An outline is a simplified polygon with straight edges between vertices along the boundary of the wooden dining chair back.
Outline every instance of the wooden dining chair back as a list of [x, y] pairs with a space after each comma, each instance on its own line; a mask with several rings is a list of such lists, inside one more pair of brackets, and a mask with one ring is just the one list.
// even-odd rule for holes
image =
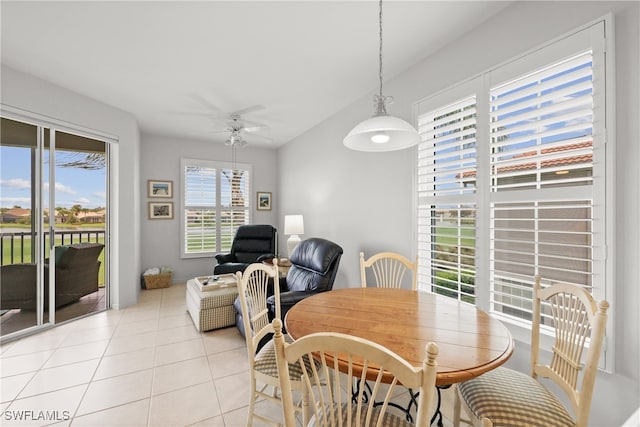
[[[421, 367], [416, 368], [396, 354], [374, 342], [357, 337], [338, 333], [315, 333], [300, 338], [291, 343], [286, 343], [282, 333], [282, 322], [276, 318], [273, 322], [275, 333], [274, 337], [285, 421], [286, 427], [296, 426], [293, 408], [293, 400], [287, 364], [309, 365], [309, 360], [315, 359], [317, 363], [310, 369], [304, 370], [302, 381], [306, 385], [309, 398], [310, 421], [308, 425], [319, 427], [349, 426], [354, 427], [409, 426], [428, 426], [431, 417], [437, 369], [436, 360], [438, 349], [436, 343], [428, 343], [425, 349], [425, 357]], [[390, 403], [402, 393], [407, 393], [405, 388], [399, 389], [401, 385], [419, 391], [415, 424], [407, 422], [405, 416], [396, 415]]]
[[402, 287], [405, 274], [407, 271], [411, 271], [411, 290], [417, 290], [417, 257], [413, 262], [399, 253], [385, 252], [378, 253], [365, 260], [363, 252], [360, 252], [361, 287], [367, 287], [367, 268], [371, 271], [375, 280], [375, 287], [392, 288], [398, 288]]
[[[243, 323], [250, 367], [251, 397], [248, 411], [247, 426], [251, 426], [255, 419], [274, 425], [281, 425], [280, 420], [272, 420], [255, 412], [255, 404], [258, 399], [268, 399], [281, 404], [278, 395], [279, 382], [273, 340], [271, 340], [258, 349], [264, 337], [274, 332], [267, 304], [267, 299], [273, 292], [276, 302], [276, 308], [280, 307], [279, 300], [278, 271], [277, 260], [273, 259], [273, 265], [258, 263], [250, 264], [243, 272], [236, 272], [237, 282], [243, 317]], [[301, 382], [294, 379], [302, 376], [296, 365], [292, 365], [292, 387], [297, 390], [304, 390]], [[275, 315], [279, 319], [280, 313], [278, 308]], [[272, 392], [268, 393], [268, 387], [272, 387]], [[299, 411], [304, 412], [301, 405]]]
[[[607, 300], [596, 302], [588, 291], [576, 285], [564, 284], [553, 284], [543, 289], [540, 282], [540, 277], [536, 276], [534, 286], [534, 296], [530, 376], [505, 368], [500, 368], [458, 385], [454, 406], [454, 426], [458, 427], [460, 420], [460, 406], [464, 407], [473, 424], [485, 426], [498, 425], [540, 425], [587, 427], [591, 403], [600, 355], [604, 339], [608, 306]], [[555, 340], [548, 364], [540, 361], [540, 339], [541, 327], [554, 332]], [[565, 393], [572, 407], [574, 416], [560, 403], [559, 399], [538, 381], [538, 377], [549, 378]]]

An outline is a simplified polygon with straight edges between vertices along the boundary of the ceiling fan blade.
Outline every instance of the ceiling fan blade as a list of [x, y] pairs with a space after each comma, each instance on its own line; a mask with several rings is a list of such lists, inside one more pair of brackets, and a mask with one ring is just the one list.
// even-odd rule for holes
[[188, 96], [195, 100], [197, 102], [206, 107], [210, 109], [209, 114], [209, 115], [213, 115], [213, 113], [222, 113], [222, 110], [216, 106], [211, 102], [202, 96], [197, 93], [192, 93], [188, 95]]
[[266, 109], [266, 107], [262, 105], [255, 105], [253, 106], [247, 107], [243, 109], [232, 112], [228, 114], [231, 116], [235, 115], [240, 116], [254, 112], [259, 111]]
[[246, 120], [242, 118], [241, 117], [240, 121], [243, 125], [246, 128], [253, 127], [268, 128], [268, 125], [258, 122], [251, 120]]
[[269, 128], [269, 127], [265, 125], [262, 125], [258, 126], [251, 126], [242, 128], [247, 132], [251, 132], [249, 133], [256, 132], [257, 132], [261, 130], [268, 130]]

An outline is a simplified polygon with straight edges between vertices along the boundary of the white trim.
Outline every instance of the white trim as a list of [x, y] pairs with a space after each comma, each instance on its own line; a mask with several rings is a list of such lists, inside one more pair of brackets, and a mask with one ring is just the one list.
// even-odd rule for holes
[[115, 135], [69, 122], [15, 107], [0, 102], [0, 116], [20, 121], [38, 126], [42, 126], [56, 129], [63, 132], [98, 140], [108, 143], [118, 143], [119, 139]]

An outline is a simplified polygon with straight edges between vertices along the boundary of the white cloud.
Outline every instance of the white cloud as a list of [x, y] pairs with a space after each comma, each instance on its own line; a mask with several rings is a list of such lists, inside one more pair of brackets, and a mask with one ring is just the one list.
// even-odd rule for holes
[[90, 204], [90, 200], [87, 198], [82, 197], [77, 199], [72, 202], [74, 205], [77, 204], [82, 206], [85, 207], [89, 204]]
[[[60, 183], [55, 183], [55, 188], [56, 192], [73, 195], [77, 193], [76, 191], [65, 185]], [[49, 183], [47, 181], [44, 185], [44, 192], [48, 191], [49, 187]]]
[[31, 202], [31, 198], [27, 197], [0, 197], [0, 205], [7, 207], [7, 206], [11, 206], [18, 205], [23, 207], [25, 206], [30, 207]]
[[4, 187], [7, 187], [17, 189], [30, 189], [30, 182], [24, 179], [14, 178], [15, 179], [4, 180], [0, 180], [0, 185]]

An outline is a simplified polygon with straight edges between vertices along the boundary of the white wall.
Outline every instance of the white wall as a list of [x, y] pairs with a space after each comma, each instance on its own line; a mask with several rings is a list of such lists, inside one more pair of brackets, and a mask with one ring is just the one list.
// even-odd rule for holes
[[[142, 270], [152, 267], [167, 265], [174, 270], [173, 282], [183, 282], [196, 276], [212, 274], [216, 262], [213, 257], [180, 259], [180, 197], [182, 193], [180, 186], [180, 159], [185, 158], [231, 162], [231, 149], [223, 144], [179, 139], [143, 134], [141, 146], [142, 157], [140, 163], [141, 177], [139, 190], [141, 194], [139, 207], [143, 213], [141, 220], [142, 250]], [[252, 222], [277, 226], [276, 215], [279, 199], [276, 189], [276, 152], [270, 149], [256, 148], [251, 145], [237, 149], [237, 163], [252, 163], [251, 195], [254, 206], [252, 213]], [[148, 220], [147, 203], [152, 200], [147, 197], [147, 179], [173, 181], [174, 220]], [[256, 211], [255, 206], [256, 191], [272, 192], [272, 211]]]
[[[639, 207], [639, 100], [639, 2], [572, 2], [517, 2], [455, 42], [385, 84], [385, 94], [395, 96], [389, 113], [412, 121], [412, 103], [480, 73], [610, 12], [614, 13], [616, 48], [616, 173], [617, 187], [615, 251], [616, 291], [611, 298], [610, 314], [615, 324], [615, 353], [616, 375], [602, 373], [597, 381], [590, 425], [618, 426], [638, 407], [640, 371], [640, 333], [638, 267], [640, 261], [638, 215]], [[411, 255], [415, 254], [413, 215], [413, 151], [373, 154], [348, 151], [342, 144], [342, 139], [355, 124], [372, 114], [371, 97], [367, 96], [279, 149], [278, 160], [283, 167], [279, 169], [278, 186], [282, 202], [279, 215], [296, 212], [305, 214], [305, 237], [321, 236], [340, 243], [345, 251], [335, 287], [353, 287], [359, 284], [358, 252], [362, 250], [368, 253], [388, 249]], [[519, 343], [509, 364], [525, 371], [528, 367], [529, 348]]]
[[111, 262], [111, 285], [112, 295], [111, 302], [113, 307], [124, 307], [136, 303], [139, 290], [137, 277], [140, 269], [139, 199], [140, 199], [138, 182], [139, 136], [136, 120], [130, 114], [32, 76], [3, 66], [1, 83], [2, 105], [40, 114], [64, 122], [116, 136], [119, 141], [113, 151], [112, 187], [110, 189], [110, 200], [112, 227], [112, 235], [120, 237], [112, 241], [110, 256]]

